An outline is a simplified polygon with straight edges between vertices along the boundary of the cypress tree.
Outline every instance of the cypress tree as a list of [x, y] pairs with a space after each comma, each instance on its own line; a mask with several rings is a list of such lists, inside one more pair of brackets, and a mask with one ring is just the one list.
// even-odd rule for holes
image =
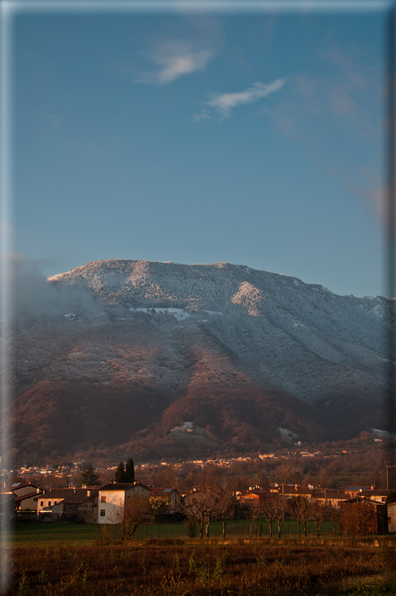
[[126, 477], [126, 475], [124, 465], [122, 461], [120, 461], [115, 473], [115, 479], [116, 483], [123, 483], [127, 482]]
[[135, 480], [134, 467], [134, 463], [132, 458], [129, 458], [127, 463], [126, 466], [126, 482], [131, 483], [133, 483]]

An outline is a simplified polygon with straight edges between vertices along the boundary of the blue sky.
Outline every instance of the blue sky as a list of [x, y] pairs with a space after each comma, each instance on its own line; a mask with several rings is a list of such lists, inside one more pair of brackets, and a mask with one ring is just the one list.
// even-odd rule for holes
[[92, 260], [110, 258], [139, 259], [193, 263], [230, 262], [298, 277], [308, 283], [321, 283], [338, 294], [373, 295], [384, 294], [384, 248], [380, 198], [383, 185], [383, 39], [384, 17], [379, 14], [202, 14], [19, 15], [15, 23], [15, 154], [14, 249], [37, 262], [46, 275], [62, 272]]

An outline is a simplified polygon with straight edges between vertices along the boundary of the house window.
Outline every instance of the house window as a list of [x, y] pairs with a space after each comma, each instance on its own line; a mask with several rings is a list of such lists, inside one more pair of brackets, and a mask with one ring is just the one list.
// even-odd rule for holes
[[34, 502], [37, 502], [38, 500], [37, 496], [36, 498], [35, 496], [33, 499]]
[[42, 500], [40, 503], [40, 506], [44, 506], [44, 502]]
[[51, 501], [48, 501], [48, 507], [51, 507]]
[[54, 505], [58, 504], [57, 503], [57, 501], [54, 501]]
[[101, 502], [104, 503], [106, 502], [106, 496], [102, 495], [101, 496]]
[[103, 517], [105, 516], [105, 511], [106, 510], [102, 509], [100, 511], [100, 516]]

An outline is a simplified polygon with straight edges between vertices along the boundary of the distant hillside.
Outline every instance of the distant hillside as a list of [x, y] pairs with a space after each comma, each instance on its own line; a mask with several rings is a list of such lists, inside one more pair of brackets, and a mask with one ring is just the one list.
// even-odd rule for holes
[[230, 264], [195, 265], [125, 260], [96, 261], [48, 279], [52, 308], [20, 317], [16, 323], [15, 399], [10, 414], [10, 429], [18, 459], [61, 455], [122, 456], [129, 452], [142, 459], [220, 452], [258, 450], [282, 438], [305, 441], [348, 439], [371, 427], [387, 429], [383, 406], [386, 393], [386, 349], [384, 334], [387, 324], [386, 300], [380, 297], [359, 299], [352, 296], [338, 296], [319, 285], [308, 285], [298, 279]]

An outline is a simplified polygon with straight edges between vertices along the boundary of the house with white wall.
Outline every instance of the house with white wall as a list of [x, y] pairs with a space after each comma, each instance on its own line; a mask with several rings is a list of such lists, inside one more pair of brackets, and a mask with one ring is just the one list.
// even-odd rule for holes
[[116, 482], [105, 485], [99, 489], [98, 520], [98, 524], [116, 524], [123, 520], [126, 503], [128, 498], [133, 497], [137, 497], [149, 499], [150, 495], [150, 489], [144, 484], [139, 482], [131, 483], [114, 483]]
[[389, 533], [396, 533], [396, 502], [392, 502], [394, 503], [388, 503], [387, 506], [388, 530]]
[[16, 511], [32, 511], [37, 512], [37, 504], [39, 499], [43, 493], [38, 487], [34, 492], [27, 493], [23, 493], [22, 495], [16, 497], [15, 501], [15, 505]]

